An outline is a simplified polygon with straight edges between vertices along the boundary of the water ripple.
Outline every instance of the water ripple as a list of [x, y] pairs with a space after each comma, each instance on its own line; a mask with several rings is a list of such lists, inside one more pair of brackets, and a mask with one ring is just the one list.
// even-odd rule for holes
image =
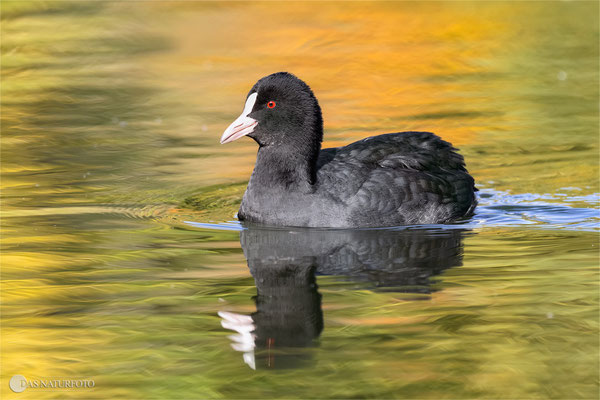
[[[481, 189], [479, 196], [479, 205], [473, 218], [469, 223], [472, 227], [495, 226], [537, 225], [542, 228], [594, 231], [599, 229], [600, 211], [597, 207], [598, 203], [598, 194], [583, 196], [572, 196], [566, 197], [561, 193], [555, 195], [526, 193], [522, 194], [511, 194], [507, 192], [490, 189]], [[577, 202], [587, 204], [595, 208], [574, 207], [564, 203]]]
[[[561, 229], [587, 231], [598, 231], [600, 227], [600, 211], [597, 207], [598, 203], [598, 194], [583, 196], [570, 196], [565, 198], [562, 194], [553, 195], [528, 193], [520, 194], [513, 194], [488, 188], [480, 191], [478, 196], [479, 204], [473, 217], [467, 220], [449, 225], [427, 225], [422, 227], [446, 229], [472, 229], [488, 227], [512, 227], [530, 225], [546, 229]], [[237, 221], [229, 221], [221, 223], [208, 223], [196, 221], [184, 220], [186, 225], [196, 228], [237, 231], [241, 231], [245, 228]], [[592, 208], [574, 207], [568, 204], [575, 202], [589, 204]], [[406, 225], [401, 227], [393, 227], [390, 229], [407, 229]], [[409, 228], [416, 228], [419, 226], [412, 226]]]

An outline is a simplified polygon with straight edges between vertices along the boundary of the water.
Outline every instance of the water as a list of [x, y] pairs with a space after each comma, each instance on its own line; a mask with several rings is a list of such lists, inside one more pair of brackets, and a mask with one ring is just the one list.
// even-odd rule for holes
[[[296, 3], [36, 2], [2, 1], [2, 398], [598, 398], [598, 343], [598, 4], [590, 2], [448, 3]], [[258, 77], [286, 69], [310, 83], [323, 106], [327, 146], [336, 146], [374, 134], [400, 130], [432, 130], [459, 147], [481, 191], [476, 216], [459, 224], [355, 231], [286, 229], [273, 230], [241, 225], [233, 218], [253, 164], [256, 148], [249, 139], [220, 147], [218, 137], [242, 108], [244, 95]], [[90, 378], [95, 389], [9, 391], [7, 381], [17, 373], [29, 378]]]

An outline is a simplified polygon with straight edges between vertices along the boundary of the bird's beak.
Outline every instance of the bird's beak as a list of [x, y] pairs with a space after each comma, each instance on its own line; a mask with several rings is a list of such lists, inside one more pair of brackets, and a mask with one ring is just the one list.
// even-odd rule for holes
[[256, 92], [248, 96], [243, 112], [224, 132], [220, 140], [221, 144], [229, 143], [249, 134], [254, 131], [254, 129], [258, 123], [258, 121], [248, 116], [252, 110], [256, 101], [257, 95]]

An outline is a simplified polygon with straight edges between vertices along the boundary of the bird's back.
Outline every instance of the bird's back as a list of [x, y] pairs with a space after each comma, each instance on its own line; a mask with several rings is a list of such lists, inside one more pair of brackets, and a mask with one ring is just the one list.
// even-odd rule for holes
[[317, 165], [317, 193], [331, 200], [332, 207], [344, 209], [345, 226], [385, 226], [405, 224], [427, 224], [448, 222], [470, 214], [476, 204], [474, 181], [466, 170], [463, 157], [447, 142], [430, 132], [399, 132], [371, 137], [355, 142], [344, 147], [324, 149], [320, 153]]

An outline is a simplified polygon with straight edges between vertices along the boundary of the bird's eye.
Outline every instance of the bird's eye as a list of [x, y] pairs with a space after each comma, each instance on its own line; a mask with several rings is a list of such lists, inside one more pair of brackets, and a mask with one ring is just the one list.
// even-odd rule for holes
[[267, 107], [270, 108], [274, 108], [276, 106], [276, 102], [274, 101], [270, 101], [267, 103]]

